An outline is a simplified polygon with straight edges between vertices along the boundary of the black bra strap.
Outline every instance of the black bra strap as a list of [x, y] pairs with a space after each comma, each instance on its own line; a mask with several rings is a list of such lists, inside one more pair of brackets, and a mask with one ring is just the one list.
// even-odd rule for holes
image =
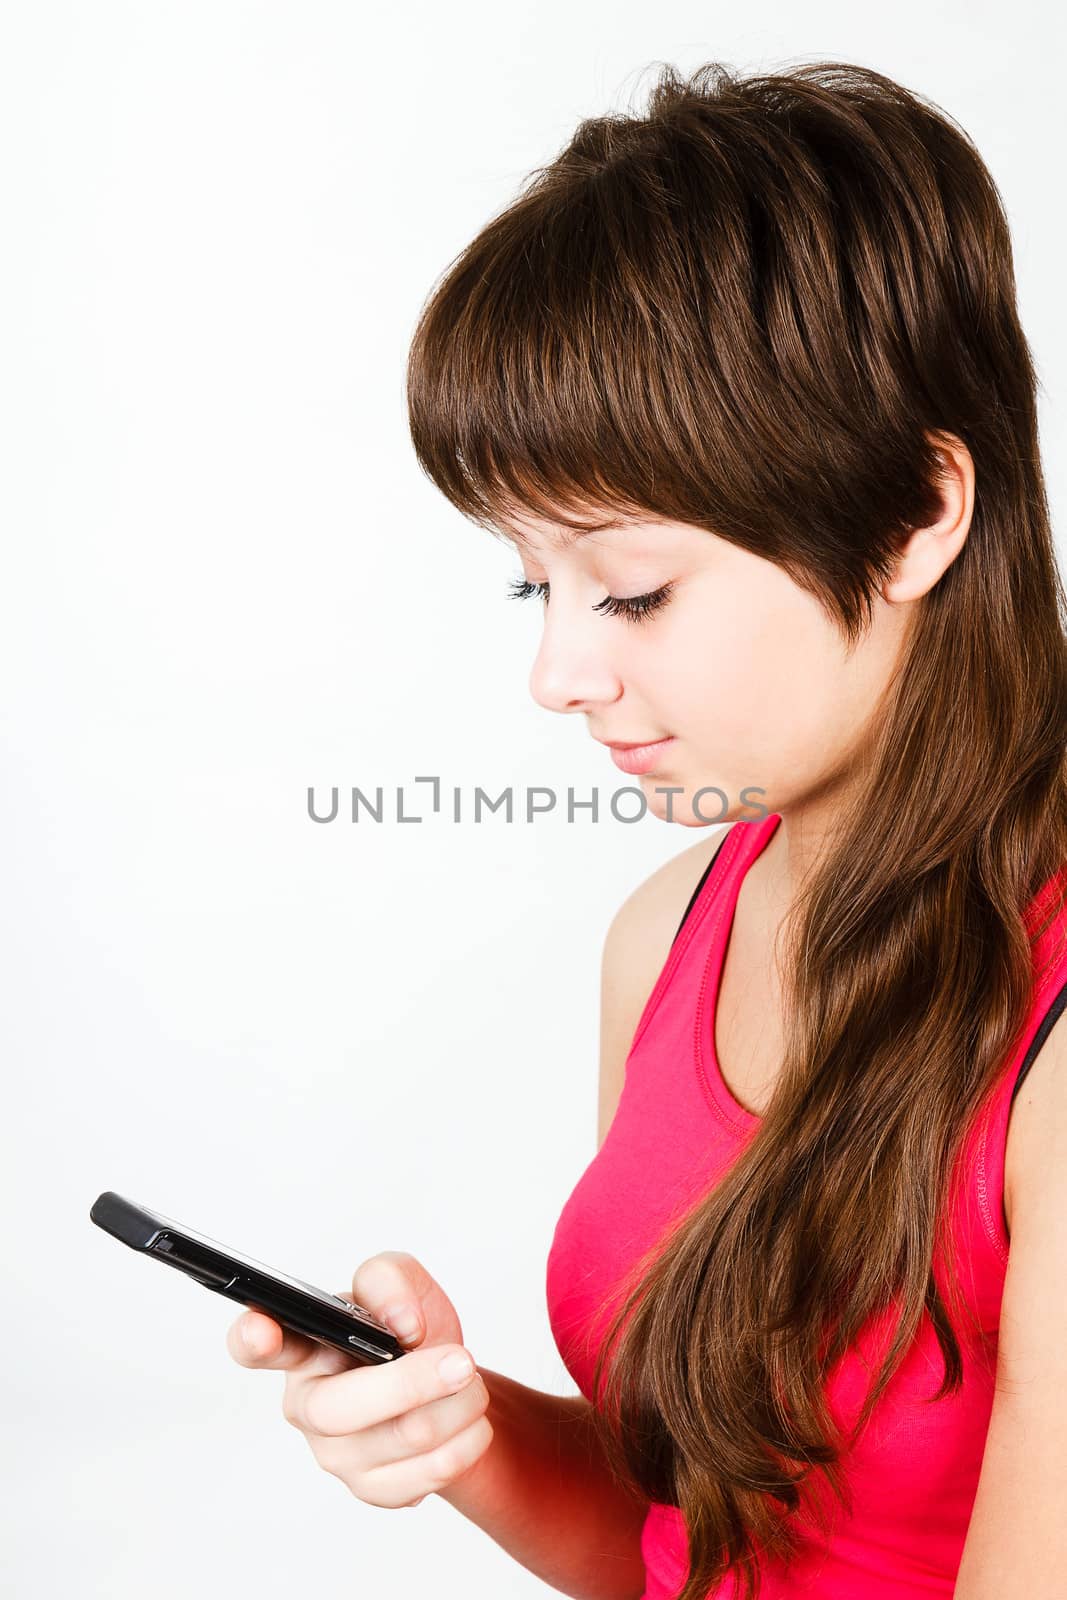
[[676, 941], [691, 911], [699, 896], [730, 831], [727, 827], [714, 853], [704, 870], [691, 896], [671, 945]]
[[1012, 1102], [1040, 1049], [1056, 1021], [1067, 1004], [1067, 980], [1053, 999], [1040, 1024], [1022, 1062], [1012, 1093]]

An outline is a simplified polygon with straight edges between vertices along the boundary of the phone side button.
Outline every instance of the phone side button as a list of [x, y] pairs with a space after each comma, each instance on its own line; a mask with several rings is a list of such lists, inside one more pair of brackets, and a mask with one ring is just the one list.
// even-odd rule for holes
[[355, 1335], [349, 1334], [346, 1341], [354, 1347], [370, 1354], [380, 1362], [391, 1361], [395, 1359], [394, 1355], [379, 1348]]

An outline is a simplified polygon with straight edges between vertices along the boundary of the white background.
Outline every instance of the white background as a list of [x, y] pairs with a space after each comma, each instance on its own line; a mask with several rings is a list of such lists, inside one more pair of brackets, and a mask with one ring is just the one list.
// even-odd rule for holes
[[[55, 3], [7, 4], [0, 25], [2, 676], [4, 1192], [4, 1592], [114, 1600], [235, 1595], [533, 1596], [548, 1589], [436, 1496], [401, 1514], [365, 1506], [321, 1470], [280, 1411], [281, 1375], [239, 1369], [223, 1346], [237, 1307], [139, 1259], [88, 1222], [90, 1202], [109, 1187], [335, 1292], [378, 1249], [410, 1249], [453, 1296], [476, 1360], [555, 1394], [574, 1393], [547, 1326], [543, 1270], [558, 1211], [595, 1150], [598, 957], [609, 917], [642, 876], [697, 836], [659, 823], [434, 819], [415, 775], [439, 774], [446, 791], [545, 785], [586, 798], [627, 785], [577, 719], [550, 716], [527, 693], [540, 613], [505, 598], [518, 562], [444, 503], [418, 471], [406, 432], [402, 367], [419, 305], [449, 261], [585, 117], [641, 100], [659, 60], [690, 69], [712, 57], [746, 69], [830, 56], [876, 67], [943, 104], [975, 138], [1005, 196], [1014, 231], [1021, 310], [1041, 376], [1043, 444], [1054, 512], [1064, 499], [1063, 209], [1054, 197], [1064, 150], [1062, 39], [1040, 4], [899, 4], [454, 5]], [[423, 824], [309, 821], [306, 790], [405, 788]]]

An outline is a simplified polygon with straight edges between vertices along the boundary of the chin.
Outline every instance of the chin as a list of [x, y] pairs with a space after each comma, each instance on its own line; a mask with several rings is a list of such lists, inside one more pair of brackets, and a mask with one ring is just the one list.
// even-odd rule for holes
[[[692, 783], [684, 783], [669, 772], [657, 771], [643, 775], [641, 780], [649, 813], [670, 825], [700, 830], [724, 825], [732, 819], [737, 807], [728, 803], [723, 810], [723, 797], [714, 793], [703, 793], [699, 803], [704, 815], [694, 813], [692, 798], [702, 789], [723, 788], [709, 784], [706, 779]], [[657, 787], [683, 791], [667, 795], [654, 793]], [[670, 816], [666, 811], [669, 803], [671, 808]]]
[[648, 812], [669, 825], [700, 829], [712, 826], [724, 819], [714, 818], [706, 819], [694, 814], [690, 796], [696, 791], [686, 787], [682, 793], [656, 794], [653, 789], [657, 786], [676, 790], [682, 786], [675, 784], [667, 775], [651, 773], [645, 776], [647, 785], [645, 792]]

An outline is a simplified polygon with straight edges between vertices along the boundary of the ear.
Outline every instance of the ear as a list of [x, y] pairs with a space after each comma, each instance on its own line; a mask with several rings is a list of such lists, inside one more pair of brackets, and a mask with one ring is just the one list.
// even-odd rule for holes
[[934, 522], [913, 530], [897, 560], [892, 577], [880, 588], [883, 598], [891, 602], [902, 602], [916, 599], [931, 590], [962, 548], [968, 534], [973, 513], [975, 476], [973, 460], [965, 444], [955, 435], [939, 433], [927, 436], [936, 448], [939, 466], [937, 482], [941, 492], [941, 513]]

